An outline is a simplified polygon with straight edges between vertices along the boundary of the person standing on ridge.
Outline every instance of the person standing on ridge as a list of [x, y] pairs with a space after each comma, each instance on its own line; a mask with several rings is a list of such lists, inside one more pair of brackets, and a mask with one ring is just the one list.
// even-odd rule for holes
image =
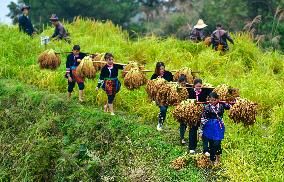
[[23, 14], [18, 18], [19, 24], [19, 29], [20, 31], [25, 33], [29, 35], [30, 36], [31, 36], [36, 33], [35, 32], [34, 28], [28, 15], [29, 15], [30, 6], [24, 5], [23, 5], [21, 9], [21, 10]]

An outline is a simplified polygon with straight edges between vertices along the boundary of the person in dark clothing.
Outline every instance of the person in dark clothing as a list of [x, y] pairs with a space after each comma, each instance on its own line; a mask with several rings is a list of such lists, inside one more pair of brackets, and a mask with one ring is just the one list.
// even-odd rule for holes
[[107, 64], [102, 68], [98, 83], [96, 90], [98, 90], [101, 86], [106, 93], [108, 97], [108, 100], [104, 107], [104, 111], [106, 112], [109, 110], [112, 116], [113, 115], [114, 115], [113, 103], [115, 96], [119, 91], [121, 86], [121, 84], [117, 77], [118, 77], [118, 71], [119, 69], [123, 70], [124, 69], [124, 65], [115, 64], [113, 63], [114, 57], [111, 53], [106, 53], [104, 57], [104, 58], [107, 62]]
[[25, 33], [31, 36], [35, 33], [35, 31], [32, 24], [30, 19], [28, 15], [29, 15], [30, 6], [28, 6], [24, 5], [21, 9], [23, 13], [18, 19], [19, 23], [19, 29], [20, 31]]
[[57, 16], [55, 15], [57, 14], [52, 14], [52, 16], [50, 18], [51, 23], [52, 23], [55, 28], [53, 35], [51, 37], [52, 39], [59, 40], [64, 40], [69, 43], [71, 42], [68, 31], [65, 29], [61, 22], [59, 22], [59, 20]]
[[189, 39], [195, 42], [199, 42], [204, 40], [205, 38], [204, 32], [204, 28], [207, 27], [207, 26], [202, 19], [199, 19], [197, 23], [194, 27], [190, 34], [189, 38], [191, 38]]
[[[155, 73], [151, 76], [151, 80], [158, 78], [163, 78], [168, 81], [168, 82], [173, 81], [173, 76], [171, 72], [165, 70], [165, 64], [163, 62], [159, 62], [156, 64]], [[160, 131], [162, 130], [163, 124], [166, 118], [166, 115], [168, 107], [167, 105], [162, 105], [159, 103], [157, 103], [160, 109], [160, 111], [158, 117], [158, 121], [157, 130]]]
[[213, 92], [209, 95], [209, 104], [205, 106], [201, 121], [200, 132], [203, 136], [203, 137], [207, 138], [209, 143], [210, 159], [214, 164], [214, 165], [218, 165], [220, 162], [220, 156], [222, 153], [221, 142], [224, 138], [225, 127], [222, 118], [223, 118], [224, 110], [229, 110], [231, 106], [231, 105], [224, 103], [219, 102], [219, 97], [217, 93]]
[[[206, 102], [207, 100], [208, 95], [212, 92], [212, 89], [206, 88], [202, 88], [202, 80], [198, 78], [197, 77], [194, 81], [193, 88], [189, 88], [188, 91], [189, 95], [189, 99], [196, 99], [197, 102]], [[189, 152], [192, 154], [194, 154], [197, 146], [197, 134], [198, 128], [200, 123], [197, 123], [197, 124], [191, 127], [189, 131]], [[180, 128], [180, 135], [181, 143], [184, 144], [185, 144], [184, 137], [187, 126], [185, 123], [181, 123]], [[207, 142], [206, 138], [202, 138], [203, 144], [203, 153], [208, 156], [209, 156], [208, 141]]]
[[232, 38], [230, 37], [229, 33], [222, 28], [222, 25], [218, 24], [216, 27], [216, 30], [211, 34], [211, 38], [212, 48], [216, 50], [217, 51], [225, 51], [229, 50], [229, 46], [228, 45], [227, 40], [233, 44], [234, 44], [234, 42]]
[[77, 66], [81, 63], [79, 61], [83, 59], [86, 55], [85, 53], [81, 53], [80, 50], [80, 46], [78, 45], [74, 45], [72, 51], [72, 53], [67, 56], [66, 67], [66, 76], [68, 80], [68, 98], [70, 98], [76, 83], [77, 82], [79, 89], [79, 101], [82, 102], [83, 100], [84, 81], [84, 79], [76, 74], [76, 70]]

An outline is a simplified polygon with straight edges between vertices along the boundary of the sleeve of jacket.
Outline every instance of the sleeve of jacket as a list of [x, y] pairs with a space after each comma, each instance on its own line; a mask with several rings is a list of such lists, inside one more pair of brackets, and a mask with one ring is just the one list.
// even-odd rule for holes
[[61, 40], [63, 38], [65, 34], [65, 30], [63, 26], [60, 26], [59, 28], [59, 32], [58, 36]]
[[170, 72], [171, 81], [173, 81], [173, 74]]
[[99, 89], [101, 87], [103, 83], [106, 76], [105, 77], [106, 73], [106, 70], [107, 72], [106, 67], [103, 67], [101, 71], [97, 86]]
[[217, 46], [216, 45], [215, 39], [214, 38], [215, 34], [215, 30], [211, 35], [211, 42], [213, 47]]
[[53, 35], [52, 34], [51, 38], [55, 38], [57, 35], [57, 28], [55, 28]]
[[114, 66], [118, 69], [123, 70], [125, 66], [123, 65], [118, 64], [114, 64]]
[[157, 75], [155, 74], [153, 74], [150, 79], [153, 80], [157, 78]]
[[234, 42], [232, 38], [231, 37], [227, 31], [225, 35], [225, 36], [227, 40], [231, 42], [233, 45], [234, 43]]
[[224, 110], [229, 110], [231, 107], [231, 105], [226, 103], [223, 103], [223, 106]]
[[66, 75], [69, 76], [70, 76], [71, 68], [70, 64], [70, 60], [71, 56], [69, 55], [67, 56], [66, 65]]
[[22, 16], [19, 16], [18, 20], [19, 22], [19, 31], [24, 31], [23, 22], [24, 24]]

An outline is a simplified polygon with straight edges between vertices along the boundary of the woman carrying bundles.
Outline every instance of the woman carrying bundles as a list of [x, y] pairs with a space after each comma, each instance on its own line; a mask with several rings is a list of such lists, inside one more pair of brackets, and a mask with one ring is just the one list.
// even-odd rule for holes
[[224, 138], [225, 127], [222, 118], [223, 118], [224, 110], [228, 110], [230, 109], [230, 105], [219, 101], [219, 97], [217, 93], [213, 92], [209, 94], [209, 104], [205, 106], [204, 111], [202, 115], [200, 130], [200, 134], [207, 139], [209, 143], [210, 159], [214, 165], [218, 165], [220, 162], [220, 156], [222, 153], [221, 142]]
[[77, 66], [81, 63], [79, 61], [83, 59], [86, 55], [85, 53], [80, 52], [80, 46], [78, 45], [74, 45], [72, 51], [72, 53], [67, 56], [66, 67], [66, 74], [65, 76], [68, 80], [68, 99], [72, 98], [71, 97], [71, 93], [72, 93], [75, 86], [76, 81], [77, 82], [79, 89], [79, 101], [82, 102], [83, 102], [83, 98], [84, 82], [84, 78], [83, 78], [76, 74], [76, 70]]
[[[201, 88], [203, 87], [202, 83], [202, 79], [197, 78], [194, 80], [193, 87], [194, 88], [189, 88], [188, 93], [189, 91], [189, 99], [196, 99], [197, 102], [206, 102], [207, 100], [208, 95], [212, 92], [212, 89], [206, 88]], [[194, 125], [190, 128], [189, 133], [189, 150], [190, 154], [194, 154], [197, 147], [197, 131], [200, 124], [201, 123], [196, 123], [196, 125]], [[186, 129], [187, 125], [185, 123], [180, 126], [180, 134], [181, 144], [185, 144], [184, 136]], [[202, 138], [203, 144], [203, 153], [207, 156], [209, 156], [208, 141], [206, 138]]]
[[115, 64], [113, 63], [114, 59], [114, 56], [110, 53], [106, 53], [104, 57], [105, 61], [106, 59], [107, 64], [102, 68], [98, 83], [96, 90], [98, 90], [102, 85], [103, 90], [106, 92], [108, 99], [107, 103], [104, 106], [104, 111], [106, 112], [109, 110], [111, 114], [111, 115], [115, 115], [114, 112], [113, 107], [113, 103], [116, 93], [118, 93], [120, 89], [121, 85], [121, 84], [117, 77], [118, 77], [118, 70], [121, 69], [121, 70], [125, 67], [122, 65]]
[[[155, 73], [152, 75], [151, 80], [158, 78], [163, 78], [168, 81], [168, 82], [173, 81], [173, 76], [171, 72], [165, 70], [165, 64], [162, 62], [157, 62], [155, 70]], [[162, 105], [158, 103], [157, 103], [160, 109], [160, 111], [158, 117], [158, 121], [157, 130], [160, 131], [162, 130], [163, 124], [166, 118], [166, 115], [168, 106], [166, 105]]]

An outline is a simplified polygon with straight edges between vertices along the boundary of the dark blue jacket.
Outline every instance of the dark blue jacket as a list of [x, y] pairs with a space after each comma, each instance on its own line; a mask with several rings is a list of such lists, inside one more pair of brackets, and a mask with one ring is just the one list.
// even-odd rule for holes
[[29, 17], [24, 15], [21, 15], [18, 20], [19, 20], [19, 30], [26, 33], [31, 36], [33, 34], [34, 30], [33, 26]]

